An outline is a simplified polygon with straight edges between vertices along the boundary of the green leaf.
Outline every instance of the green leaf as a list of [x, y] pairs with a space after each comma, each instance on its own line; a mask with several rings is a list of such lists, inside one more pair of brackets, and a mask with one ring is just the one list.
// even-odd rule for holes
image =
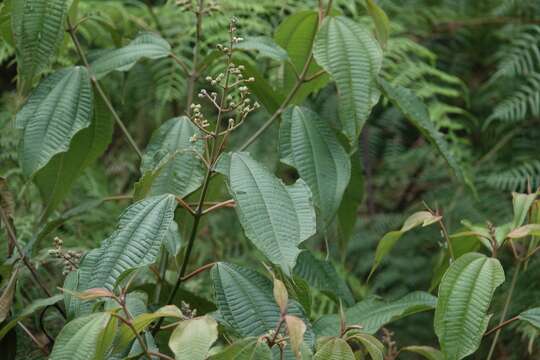
[[378, 339], [371, 335], [359, 332], [347, 338], [348, 342], [354, 341], [358, 342], [363, 345], [369, 354], [372, 360], [383, 360], [384, 354], [384, 346]]
[[269, 58], [278, 61], [286, 61], [288, 58], [287, 52], [281, 47], [275, 43], [273, 39], [265, 36], [259, 36], [255, 37], [249, 37], [242, 41], [234, 45], [234, 48], [242, 50], [254, 50], [258, 51], [261, 56]]
[[383, 79], [379, 78], [378, 82], [385, 97], [389, 99], [420, 132], [437, 150], [446, 161], [452, 170], [455, 176], [461, 181], [466, 181], [465, 177], [461, 168], [450, 152], [448, 144], [441, 133], [437, 130], [434, 124], [431, 120], [427, 108], [421, 100], [411, 91], [399, 85], [392, 85]]
[[[243, 337], [264, 335], [270, 330], [275, 328], [280, 318], [280, 310], [273, 297], [273, 289], [272, 282], [267, 278], [252, 270], [232, 264], [220, 262], [213, 267], [211, 273], [214, 286], [217, 307], [224, 322]], [[298, 317], [306, 323], [307, 329], [303, 340], [312, 347], [314, 340], [314, 336], [309, 323], [301, 307], [296, 301], [289, 299], [287, 313]]]
[[21, 76], [23, 93], [26, 93], [31, 87], [34, 80], [49, 66], [56, 55], [64, 37], [65, 30], [64, 25], [68, 10], [67, 7], [68, 0], [16, 0], [12, 2], [12, 27], [19, 70], [18, 72]]
[[372, 107], [378, 102], [379, 92], [374, 81], [382, 66], [382, 50], [367, 28], [345, 17], [327, 17], [324, 21], [314, 43], [313, 54], [318, 64], [322, 66], [332, 77], [336, 83], [339, 95], [339, 115], [343, 132], [351, 144], [355, 144], [362, 128], [370, 113]]
[[345, 282], [338, 274], [334, 266], [329, 261], [319, 260], [309, 251], [305, 250], [300, 253], [294, 270], [294, 274], [299, 276], [306, 280], [310, 286], [314, 287], [326, 293], [334, 294], [336, 300], [340, 299], [348, 306], [354, 305], [354, 298], [350, 290]]
[[[134, 341], [129, 352], [127, 357], [122, 357], [124, 356], [112, 360], [133, 360], [140, 359], [143, 354], [144, 356], [144, 351], [139, 342], [140, 341]], [[143, 336], [147, 346], [148, 350], [154, 352], [154, 353], [159, 352], [159, 349], [154, 338], [151, 333], [145, 332]], [[157, 356], [152, 356], [152, 360], [155, 360], [159, 359]]]
[[209, 360], [272, 360], [272, 353], [266, 342], [259, 338], [253, 337], [247, 337], [236, 342], [229, 346], [219, 353], [209, 357]]
[[[152, 313], [143, 313], [136, 316], [133, 320], [133, 328], [139, 333], [143, 332], [154, 320], [165, 317], [169, 317], [182, 320], [183, 316], [180, 310], [174, 305], [166, 305]], [[135, 339], [135, 335], [132, 329], [123, 323], [118, 332], [118, 337], [114, 348], [114, 352], [117, 352], [125, 350], [133, 339]]]
[[198, 189], [201, 185], [206, 171], [202, 162], [197, 154], [202, 154], [204, 150], [202, 140], [191, 142], [192, 137], [201, 137], [200, 131], [186, 116], [169, 119], [158, 128], [152, 137], [142, 159], [141, 174], [153, 174], [151, 182], [147, 185], [149, 195], [157, 195], [170, 193], [182, 198]]
[[445, 360], [444, 354], [439, 350], [431, 347], [429, 346], [410, 346], [402, 348], [402, 351], [412, 352], [420, 355], [424, 358], [428, 360]]
[[142, 33], [135, 39], [126, 46], [118, 49], [110, 50], [91, 63], [91, 72], [98, 80], [109, 73], [115, 71], [129, 71], [135, 63], [144, 58], [155, 60], [169, 56], [171, 53], [171, 48], [168, 42], [156, 34], [150, 33]]
[[315, 354], [312, 360], [356, 360], [355, 356], [351, 348], [348, 343], [344, 340], [340, 338], [331, 338], [322, 345]]
[[[358, 303], [345, 311], [346, 323], [349, 325], [362, 325], [362, 331], [369, 334], [373, 334], [383, 326], [389, 323], [416, 313], [433, 309], [436, 304], [436, 297], [428, 293], [417, 291], [409, 294], [398, 300], [390, 302], [384, 302], [373, 298], [369, 298]], [[315, 322], [313, 327], [317, 336], [335, 336], [339, 334], [340, 324], [339, 314], [333, 314], [331, 315], [324, 315]]]
[[69, 272], [65, 278], [62, 288], [67, 291], [62, 292], [64, 296], [63, 298], [68, 320], [74, 318], [77, 312], [76, 306], [81, 302], [75, 297], [72, 294], [77, 291], [79, 278], [79, 270], [74, 270], [76, 271]]
[[[461, 222], [469, 231], [453, 234], [450, 238], [451, 240], [455, 238], [464, 237], [475, 236], [485, 247], [491, 251], [493, 246], [492, 242], [490, 240], [492, 236], [491, 231], [487, 226], [483, 225], [474, 225], [466, 220], [462, 220]], [[512, 223], [507, 223], [502, 225], [495, 227], [495, 241], [497, 246], [501, 245], [512, 230]], [[523, 229], [516, 229], [518, 233]]]
[[156, 260], [160, 247], [173, 219], [176, 203], [174, 195], [167, 194], [148, 198], [132, 205], [122, 214], [117, 228], [111, 236], [102, 242], [101, 247], [91, 251], [83, 260], [79, 270], [81, 278], [91, 273], [91, 281], [80, 280], [78, 291], [101, 287], [112, 291], [118, 278], [126, 271], [151, 264]]
[[512, 194], [513, 209], [514, 211], [514, 216], [512, 224], [512, 228], [514, 229], [521, 226], [524, 223], [528, 213], [537, 196], [537, 193], [527, 194], [522, 194], [514, 192]]
[[50, 356], [49, 360], [81, 360], [104, 359], [104, 347], [100, 343], [103, 335], [111, 318], [111, 313], [102, 312], [75, 319], [64, 326], [56, 339], [53, 350]]
[[82, 130], [75, 135], [70, 143], [68, 151], [55, 155], [47, 165], [37, 172], [34, 181], [39, 189], [43, 202], [46, 206], [40, 221], [45, 221], [57, 207], [67, 196], [76, 180], [83, 174], [84, 170], [99, 158], [106, 150], [112, 139], [114, 125], [109, 112], [100, 98], [96, 98], [94, 106], [93, 119], [89, 127]]
[[[524, 265], [524, 269], [527, 270], [529, 262], [534, 259], [530, 254], [534, 252], [537, 247], [540, 241], [540, 235], [534, 236], [528, 241], [527, 255], [528, 257]], [[540, 200], [536, 200], [531, 206], [530, 211], [529, 221], [530, 225], [535, 224], [540, 224]]]
[[92, 90], [89, 75], [86, 68], [76, 66], [58, 71], [41, 82], [31, 95], [26, 103], [16, 116], [16, 126], [23, 130], [19, 157], [24, 175], [30, 177], [47, 164], [54, 155], [67, 151], [74, 135], [91, 125], [92, 105]]
[[389, 20], [386, 14], [377, 4], [374, 0], [366, 0], [366, 6], [368, 13], [373, 20], [375, 27], [375, 31], [377, 39], [383, 48], [385, 47], [389, 36], [390, 29]]
[[272, 114], [278, 109], [283, 102], [284, 98], [283, 94], [279, 91], [273, 88], [258, 70], [251, 63], [238, 59], [234, 59], [235, 64], [244, 66], [243, 74], [245, 79], [246, 78], [254, 77], [255, 81], [246, 83], [246, 85], [256, 97], [258, 101], [262, 104], [268, 113]]
[[299, 252], [298, 245], [316, 232], [315, 212], [311, 200], [311, 192], [306, 184], [302, 180], [298, 180], [294, 185], [287, 186], [264, 167], [245, 153], [232, 153], [229, 160], [220, 161], [219, 170], [229, 177], [229, 187], [231, 194], [236, 200], [236, 210], [246, 235], [265, 256], [273, 263], [281, 266], [284, 272], [289, 276], [294, 266]]
[[48, 298], [35, 300], [23, 309], [20, 313], [13, 316], [11, 320], [0, 329], [0, 339], [2, 339], [11, 329], [17, 325], [17, 322], [21, 321], [28, 317], [32, 315], [39, 310], [45, 307], [53, 305], [63, 299], [63, 294], [58, 294]]
[[413, 214], [408, 218], [405, 221], [401, 229], [396, 231], [391, 231], [385, 234], [379, 242], [377, 246], [373, 265], [368, 278], [368, 280], [380, 264], [383, 259], [393, 248], [402, 235], [420, 225], [423, 227], [430, 225], [440, 220], [441, 216], [435, 216], [427, 211], [421, 211]]
[[15, 45], [13, 37], [12, 24], [12, 0], [5, 0], [0, 6], [0, 37], [12, 49]]
[[514, 230], [510, 231], [507, 235], [508, 238], [515, 239], [521, 238], [529, 236], [540, 236], [540, 224], [527, 224], [514, 229]]
[[[449, 238], [453, 250], [453, 254], [456, 259], [469, 252], [477, 252], [481, 245], [477, 236], [460, 236], [454, 237], [452, 234]], [[452, 261], [450, 254], [448, 249], [442, 249], [442, 251], [438, 258], [434, 267], [433, 273], [429, 290], [430, 293], [437, 288], [441, 280]]]
[[311, 290], [310, 286], [307, 281], [300, 277], [295, 275], [293, 275], [292, 279], [284, 278], [288, 290], [292, 298], [299, 302], [308, 317], [309, 317], [311, 313], [312, 303], [312, 299]]
[[350, 159], [335, 135], [328, 122], [323, 120], [314, 112], [306, 108], [295, 106], [286, 110], [282, 116], [279, 137], [279, 149], [282, 162], [297, 169], [301, 178], [307, 183], [311, 190], [314, 202], [322, 215], [322, 219], [326, 225], [331, 221], [338, 209], [351, 175]]
[[363, 199], [364, 191], [364, 183], [363, 174], [360, 162], [360, 154], [357, 151], [350, 156], [351, 160], [351, 177], [344, 194], [337, 214], [341, 238], [340, 248], [341, 248], [343, 252], [346, 251], [346, 245], [353, 233], [358, 218], [358, 209]]
[[[310, 56], [314, 39], [317, 33], [319, 14], [315, 11], [308, 10], [295, 13], [286, 18], [277, 28], [274, 35], [274, 39], [277, 44], [287, 51], [291, 62], [284, 64], [283, 92], [288, 94], [295, 85], [297, 81], [297, 75], [301, 72]], [[301, 85], [291, 102], [293, 104], [301, 103], [309, 94], [323, 87], [328, 81], [328, 75], [323, 75]], [[312, 61], [306, 74], [308, 78], [321, 70], [320, 66]]]
[[179, 228], [177, 223], [174, 221], [172, 221], [164, 240], [164, 244], [169, 254], [173, 256], [177, 256], [180, 252], [181, 247], [183, 242]]
[[468, 253], [457, 259], [449, 268], [441, 281], [438, 300], [435, 315], [434, 327], [446, 360], [459, 360], [473, 353], [478, 348], [489, 321], [491, 315], [486, 315], [495, 289], [504, 282], [504, 271], [498, 260], [478, 253]]
[[540, 330], [540, 307], [536, 307], [536, 308], [529, 309], [519, 314], [518, 317], [520, 320], [528, 322], [531, 325]]
[[217, 325], [216, 321], [208, 316], [196, 318], [183, 321], [177, 326], [171, 335], [168, 344], [174, 354], [176, 359], [180, 360], [184, 359], [197, 360], [203, 360], [207, 358], [208, 351], [213, 343], [217, 340], [218, 334]]

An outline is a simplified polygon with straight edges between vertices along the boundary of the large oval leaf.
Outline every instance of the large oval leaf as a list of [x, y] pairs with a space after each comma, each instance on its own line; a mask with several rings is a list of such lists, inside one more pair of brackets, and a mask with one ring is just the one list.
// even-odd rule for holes
[[412, 352], [418, 354], [424, 358], [428, 360], [445, 360], [445, 358], [442, 352], [441, 352], [437, 349], [427, 346], [409, 346], [402, 348], [401, 351], [406, 352]]
[[378, 244], [376, 250], [374, 258], [374, 263], [368, 277], [368, 280], [384, 258], [393, 248], [401, 237], [407, 232], [419, 226], [424, 227], [435, 223], [441, 219], [441, 217], [434, 215], [428, 211], [419, 211], [409, 216], [405, 221], [401, 229], [399, 230], [391, 231], [385, 234]]
[[20, 160], [23, 172], [27, 176], [31, 176], [49, 162], [54, 155], [67, 151], [74, 135], [81, 130], [88, 127], [91, 123], [92, 103], [93, 97], [89, 75], [86, 68], [77, 66], [58, 71], [41, 82], [31, 95], [26, 103], [16, 116], [16, 127], [23, 129], [23, 133], [20, 148]]
[[[294, 86], [297, 81], [297, 75], [304, 67], [311, 54], [313, 43], [318, 27], [319, 15], [317, 11], [308, 10], [299, 12], [289, 16], [278, 26], [275, 32], [274, 39], [277, 44], [287, 51], [290, 61], [284, 65], [283, 87], [284, 93], [288, 93]], [[301, 103], [310, 93], [323, 87], [328, 81], [328, 75], [325, 74], [301, 85], [290, 103], [296, 104]], [[309, 78], [322, 69], [313, 61], [309, 67], [306, 74]]]
[[[128, 308], [128, 310], [134, 318], [132, 321], [132, 327], [127, 326], [126, 324], [122, 324], [118, 330], [113, 352], [117, 352], [125, 350], [136, 336], [132, 329], [134, 329], [139, 333], [140, 333], [147, 329], [155, 319], [168, 317], [176, 320], [183, 319], [182, 312], [174, 305], [166, 305], [152, 313], [148, 313], [144, 311], [138, 315], [134, 314], [133, 310]], [[132, 300], [132, 303], [138, 304]]]
[[358, 151], [350, 155], [351, 167], [351, 177], [343, 196], [343, 198], [337, 213], [337, 218], [342, 241], [339, 243], [341, 252], [346, 251], [348, 241], [350, 240], [354, 232], [355, 226], [358, 219], [358, 209], [362, 202], [364, 194], [364, 183], [362, 166], [361, 165], [360, 154]]
[[328, 340], [319, 348], [315, 355], [313, 359], [316, 360], [356, 360], [355, 356], [351, 348], [348, 343], [344, 340], [336, 337]]
[[278, 61], [286, 61], [288, 58], [287, 52], [282, 48], [274, 42], [272, 38], [261, 36], [256, 37], [249, 37], [234, 46], [236, 49], [245, 50], [254, 50], [259, 52], [261, 56], [269, 58]]
[[152, 183], [149, 187], [149, 195], [156, 195], [170, 193], [182, 198], [194, 191], [201, 185], [205, 172], [204, 165], [197, 155], [203, 152], [203, 141], [191, 141], [192, 137], [201, 136], [200, 131], [186, 116], [170, 119], [160, 126], [153, 135], [142, 159], [141, 173], [153, 172]]
[[349, 19], [341, 16], [337, 17], [327, 17], [324, 21], [315, 40], [313, 51], [314, 56], [318, 64], [322, 66], [332, 77], [335, 81], [339, 92], [339, 114], [342, 130], [351, 143], [355, 143], [365, 122], [368, 117], [372, 107], [376, 104], [379, 94], [375, 83], [375, 79], [382, 66], [382, 50], [369, 29]]
[[[369, 334], [373, 334], [386, 324], [416, 313], [433, 309], [436, 304], [436, 297], [428, 293], [417, 291], [409, 294], [398, 300], [390, 302], [386, 302], [373, 298], [369, 298], [358, 303], [345, 311], [345, 317], [347, 325], [362, 325], [362, 331]], [[314, 331], [319, 336], [335, 336], [339, 335], [340, 323], [340, 319], [338, 314], [321, 316], [314, 324]]]
[[447, 143], [443, 136], [436, 128], [434, 124], [430, 119], [428, 110], [421, 100], [416, 97], [413, 92], [399, 85], [392, 85], [379, 77], [378, 81], [381, 89], [385, 97], [389, 99], [420, 132], [437, 150], [446, 161], [456, 176], [460, 181], [464, 181], [465, 177], [461, 168], [451, 153]]
[[143, 33], [124, 47], [108, 51], [103, 55], [91, 63], [91, 72], [98, 80], [112, 71], [127, 71], [131, 69], [136, 62], [144, 58], [153, 59], [159, 59], [169, 56], [171, 52], [171, 48], [168, 42], [156, 34], [150, 33]]
[[532, 308], [525, 311], [519, 314], [518, 317], [520, 320], [528, 322], [531, 325], [540, 330], [540, 307], [535, 307], [537, 308]]
[[76, 134], [73, 138], [70, 144], [67, 152], [55, 155], [47, 165], [37, 172], [34, 181], [38, 187], [44, 203], [46, 205], [42, 217], [42, 221], [46, 220], [49, 216], [69, 193], [74, 182], [82, 175], [83, 171], [95, 161], [106, 149], [112, 139], [114, 125], [112, 119], [108, 110], [101, 99], [96, 99], [94, 106], [93, 120], [90, 126]]
[[272, 360], [272, 353], [266, 342], [260, 338], [254, 337], [249, 337], [240, 340], [227, 347], [222, 351], [210, 357], [209, 360]]
[[[156, 259], [162, 242], [173, 219], [176, 203], [174, 195], [167, 194], [148, 198], [132, 205], [122, 214], [116, 231], [108, 238], [102, 242], [101, 247], [92, 251], [86, 255], [80, 267], [79, 286], [79, 291], [91, 288], [104, 288], [112, 290], [118, 278], [126, 271], [153, 263]], [[90, 278], [90, 281], [83, 281]]]
[[294, 274], [299, 276], [304, 279], [312, 286], [328, 294], [332, 294], [337, 302], [340, 298], [346, 306], [352, 306], [354, 303], [354, 298], [346, 283], [338, 274], [331, 262], [318, 259], [309, 250], [304, 250], [300, 254], [296, 265], [294, 269]]
[[49, 360], [82, 360], [103, 359], [105, 350], [112, 340], [112, 336], [108, 339], [102, 336], [111, 318], [110, 313], [103, 312], [93, 314], [73, 320], [65, 325], [55, 341], [53, 350], [50, 356]]
[[504, 282], [505, 278], [503, 268], [497, 259], [489, 258], [482, 254], [476, 253], [469, 253], [462, 256], [451, 265], [441, 281], [434, 323], [435, 331], [439, 339], [442, 351], [445, 355], [447, 360], [459, 360], [474, 352], [479, 346], [491, 316], [486, 314], [490, 304], [495, 289]]
[[231, 155], [220, 160], [219, 170], [229, 177], [229, 186], [231, 194], [237, 202], [236, 210], [246, 235], [265, 256], [275, 264], [280, 265], [284, 272], [289, 275], [294, 267], [299, 252], [298, 245], [316, 232], [315, 212], [311, 200], [311, 190], [301, 179], [293, 185], [287, 186], [264, 167], [245, 153], [232, 153]]
[[169, 341], [169, 346], [175, 355], [176, 360], [177, 359], [203, 360], [207, 359], [208, 352], [211, 346], [218, 338], [217, 322], [208, 316], [204, 316], [183, 321], [177, 326], [171, 335]]
[[336, 137], [328, 122], [323, 120], [315, 113], [307, 108], [297, 107], [291, 107], [283, 114], [279, 137], [279, 145], [281, 161], [297, 169], [301, 178], [307, 183], [313, 194], [313, 199], [321, 214], [324, 223], [328, 224], [337, 212], [351, 176], [351, 168], [350, 159]]
[[[269, 330], [274, 329], [280, 318], [280, 310], [273, 297], [273, 291], [272, 282], [267, 278], [252, 270], [231, 264], [220, 262], [213, 267], [211, 274], [214, 286], [217, 307], [223, 320], [238, 333], [244, 337], [253, 336], [257, 337], [266, 334]], [[303, 340], [311, 347], [314, 343], [314, 335], [301, 307], [296, 301], [289, 299], [287, 313], [299, 317], [306, 323], [307, 327]]]
[[16, 0], [12, 2], [12, 27], [15, 44], [19, 73], [23, 81], [23, 91], [26, 92], [31, 86], [34, 79], [44, 70], [49, 66], [60, 46], [64, 37], [64, 24], [67, 14], [67, 8], [68, 0]]

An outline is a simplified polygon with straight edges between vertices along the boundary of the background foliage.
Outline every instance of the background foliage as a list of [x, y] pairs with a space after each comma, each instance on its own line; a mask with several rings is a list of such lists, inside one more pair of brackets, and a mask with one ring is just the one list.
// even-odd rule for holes
[[[513, 219], [511, 192], [523, 192], [540, 187], [540, 2], [523, 0], [381, 0], [377, 2], [391, 20], [379, 76], [393, 85], [405, 86], [426, 104], [431, 125], [443, 135], [452, 158], [462, 172], [463, 181], [459, 181], [416, 123], [407, 122], [389, 95], [374, 106], [360, 134], [353, 132], [349, 145], [354, 150], [350, 172], [356, 186], [343, 189], [347, 197], [362, 199], [349, 228], [332, 224], [325, 233], [307, 240], [307, 246], [317, 254], [313, 261], [328, 258], [347, 285], [342, 301], [349, 297], [352, 303], [376, 295], [386, 299], [398, 299], [418, 289], [435, 293], [448, 255], [438, 226], [433, 226], [407, 231], [370, 277], [376, 246], [386, 233], [400, 228], [410, 214], [425, 209], [424, 204], [441, 211], [450, 234], [467, 230], [462, 220], [475, 224], [501, 224]], [[63, 247], [77, 254], [98, 248], [112, 233], [134, 190], [148, 168], [139, 164], [137, 155], [108, 114], [103, 104], [95, 103], [91, 116], [101, 119], [102, 131], [112, 139], [94, 162], [88, 145], [80, 145], [92, 166], [70, 171], [78, 176], [58, 180], [73, 185], [68, 194], [54, 194], [46, 180], [30, 182], [20, 164], [19, 146], [23, 134], [17, 127], [15, 117], [39, 77], [80, 62], [77, 50], [67, 34], [41, 40], [59, 51], [50, 63], [35, 57], [32, 64], [17, 64], [11, 22], [16, 0], [0, 3], [0, 177], [5, 178], [16, 205], [12, 216], [19, 242], [28, 249], [39, 274], [52, 290], [63, 286], [64, 262], [51, 254], [57, 237], [63, 240]], [[190, 2], [116, 0], [79, 0], [78, 5], [78, 35], [91, 63], [113, 48], [124, 47], [145, 32], [158, 32], [181, 62], [191, 68], [197, 30]], [[99, 81], [139, 148], [149, 150], [148, 144], [165, 142], [152, 136], [155, 130], [169, 119], [182, 115], [189, 109], [189, 80], [183, 75], [173, 57], [159, 55], [126, 65], [125, 71], [110, 72]], [[211, 54], [218, 43], [227, 44], [230, 17], [238, 18], [239, 33], [244, 37], [271, 36], [289, 53], [303, 49], [280, 38], [278, 25], [289, 15], [318, 7], [317, 1], [219, 0], [202, 23], [199, 53]], [[202, 221], [198, 244], [192, 255], [198, 266], [215, 261], [227, 261], [264, 271], [261, 261], [266, 252], [246, 239], [234, 211], [224, 208]], [[424, 344], [439, 347], [432, 329], [433, 313], [420, 313], [411, 320], [399, 320], [383, 330], [386, 347]], [[273, 126], [249, 148], [251, 155], [292, 184], [302, 173], [301, 165], [279, 160], [284, 158], [278, 126]], [[536, 328], [521, 321], [502, 331], [495, 353], [499, 359], [534, 359], [540, 355]], [[339, 119], [344, 106], [338, 98], [335, 85], [326, 74], [306, 84], [318, 91], [300, 90], [297, 99], [325, 119], [333, 119], [332, 128], [340, 128]], [[538, 257], [531, 259], [516, 280], [514, 296], [507, 313], [513, 315], [540, 304], [540, 266]], [[214, 311], [212, 278], [229, 276], [250, 277], [221, 264], [212, 273], [189, 280], [179, 296], [189, 303], [198, 303], [198, 312], [204, 314]], [[259, 81], [259, 73], [272, 88], [292, 86], [273, 59], [246, 50], [237, 60]], [[263, 124], [285, 95], [275, 91], [275, 98], [252, 91], [264, 108], [251, 114], [242, 127], [231, 135], [227, 145], [236, 149]], [[54, 310], [46, 310], [23, 321], [43, 345], [49, 343], [48, 334], [57, 335], [63, 321]], [[335, 0], [333, 10], [372, 30], [377, 31], [363, 1]], [[326, 281], [314, 286], [310, 319], [338, 312], [338, 303], [326, 295]], [[20, 326], [0, 346], [7, 348], [17, 340], [17, 359], [44, 358], [42, 353], [25, 334]], [[16, 314], [42, 295], [22, 268], [14, 308]], [[496, 291], [492, 306], [492, 325], [498, 322], [514, 270], [506, 270], [506, 282]], [[228, 196], [226, 188], [216, 185], [209, 188], [209, 201], [218, 201]], [[334, 77], [330, 60], [314, 48], [315, 57], [319, 65]], [[511, 269], [515, 260], [508, 248], [497, 256], [505, 269]], [[224, 61], [208, 61], [206, 72], [214, 75], [224, 70]], [[0, 254], [5, 260], [12, 251], [2, 230]], [[137, 279], [137, 288], [144, 291], [150, 271]], [[2, 286], [8, 284], [10, 266], [2, 266]], [[485, 341], [476, 356], [484, 359], [490, 347]], [[189, 226], [180, 230], [181, 244], [187, 242]], [[177, 208], [176, 219], [188, 216]], [[198, 89], [206, 85], [202, 79], [194, 85]], [[18, 75], [17, 67], [25, 67], [24, 76]], [[165, 273], [174, 284], [174, 271]], [[312, 76], [321, 68], [306, 69]], [[198, 199], [194, 194], [186, 199], [192, 203]], [[50, 208], [53, 197], [58, 196], [56, 206]]]

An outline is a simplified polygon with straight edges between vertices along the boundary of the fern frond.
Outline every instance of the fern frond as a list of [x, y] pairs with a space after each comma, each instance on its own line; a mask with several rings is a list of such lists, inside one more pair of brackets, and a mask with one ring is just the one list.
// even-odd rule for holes
[[529, 181], [533, 189], [536, 189], [540, 184], [540, 160], [533, 160], [505, 170], [491, 173], [481, 178], [482, 181], [493, 188], [505, 191], [513, 191], [522, 192], [526, 191]]
[[540, 25], [525, 25], [518, 27], [516, 31], [512, 31], [506, 36], [510, 37], [509, 44], [500, 48], [495, 57], [497, 62], [497, 70], [492, 79], [496, 79], [502, 76], [506, 76], [527, 75], [535, 72], [540, 66]]
[[493, 120], [500, 120], [506, 122], [517, 122], [526, 119], [528, 115], [536, 117], [540, 115], [540, 72], [529, 75], [524, 83], [519, 86], [517, 90], [495, 107], [488, 119], [488, 124]]

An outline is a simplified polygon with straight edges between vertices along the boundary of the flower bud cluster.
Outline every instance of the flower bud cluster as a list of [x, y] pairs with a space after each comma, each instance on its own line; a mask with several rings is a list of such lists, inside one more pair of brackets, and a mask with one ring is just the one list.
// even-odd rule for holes
[[54, 249], [49, 250], [49, 254], [59, 259], [62, 259], [64, 267], [63, 271], [63, 275], [67, 275], [68, 273], [77, 269], [82, 256], [82, 252], [71, 250], [66, 251], [63, 247], [63, 240], [58, 237], [54, 237], [53, 243]]
[[180, 309], [185, 319], [191, 319], [196, 317], [197, 315], [197, 311], [196, 309], [192, 309], [189, 304], [183, 301], [181, 303]]
[[[236, 35], [237, 27], [236, 29], [237, 19], [232, 19], [229, 27], [230, 41], [228, 47], [218, 44], [217, 47], [224, 55], [227, 59], [227, 65], [225, 70], [213, 76], [206, 76], [205, 80], [209, 83], [210, 87], [219, 91], [221, 95], [221, 99], [216, 91], [210, 91], [204, 88], [199, 91], [198, 96], [201, 99], [207, 99], [215, 108], [220, 115], [228, 117], [227, 127], [227, 131], [232, 131], [242, 123], [250, 113], [258, 109], [260, 106], [258, 102], [253, 102], [250, 97], [251, 93], [249, 88], [249, 84], [255, 81], [255, 77], [245, 77], [244, 73], [246, 69], [244, 65], [238, 65], [232, 62], [232, 53], [234, 49], [234, 45], [243, 40], [242, 38]], [[207, 134], [204, 138], [213, 135], [207, 130], [209, 123], [201, 110], [202, 105], [198, 103], [191, 105], [190, 109], [192, 122]], [[195, 136], [190, 139], [193, 143], [199, 139]]]

